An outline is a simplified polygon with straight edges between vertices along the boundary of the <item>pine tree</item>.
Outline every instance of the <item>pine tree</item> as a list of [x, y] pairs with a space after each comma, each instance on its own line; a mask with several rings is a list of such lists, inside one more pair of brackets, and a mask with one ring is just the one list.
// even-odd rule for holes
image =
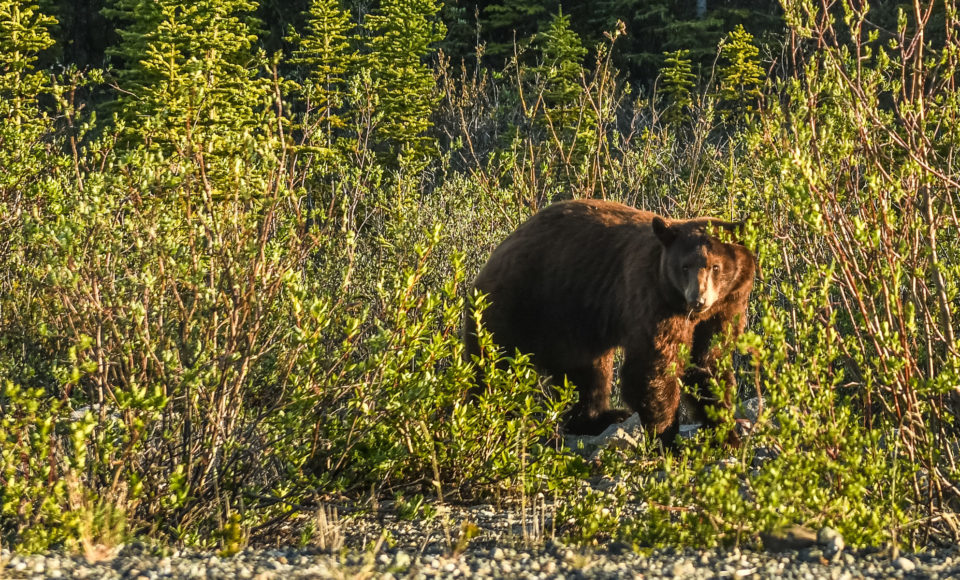
[[723, 2], [707, 2], [704, 14], [698, 14], [697, 2], [689, 0], [596, 0], [590, 21], [591, 25], [608, 31], [618, 19], [626, 23], [627, 37], [619, 41], [614, 55], [617, 66], [628, 71], [635, 80], [653, 80], [664, 64], [663, 54], [687, 49], [694, 69], [709, 69], [716, 56], [715, 48], [726, 32], [741, 22], [758, 34], [764, 31], [780, 32], [783, 24], [779, 3], [772, 0], [727, 0]]
[[54, 175], [57, 167], [63, 168], [67, 159], [59, 147], [62, 143], [56, 133], [54, 120], [40, 105], [40, 98], [56, 93], [50, 75], [35, 68], [42, 53], [51, 49], [55, 44], [49, 30], [57, 24], [55, 19], [42, 13], [37, 5], [24, 0], [0, 0], [0, 271], [4, 271], [6, 255], [10, 246], [25, 232], [19, 231], [10, 232], [3, 229], [3, 225], [17, 227], [17, 221], [3, 219], [8, 215], [13, 216], [26, 210], [30, 203], [42, 198], [47, 204], [60, 193]]
[[536, 122], [548, 132], [547, 149], [558, 154], [560, 163], [553, 165], [557, 170], [554, 176], [560, 186], [563, 196], [581, 187], [580, 180], [584, 173], [586, 162], [598, 139], [597, 115], [594, 109], [583, 102], [583, 60], [587, 52], [579, 36], [570, 28], [570, 17], [559, 10], [551, 20], [546, 30], [535, 37], [534, 41], [540, 52], [540, 64], [533, 69], [542, 100], [543, 109]]
[[583, 60], [587, 53], [580, 38], [570, 27], [570, 18], [560, 10], [551, 20], [548, 29], [536, 37], [541, 50], [542, 62], [536, 69], [542, 79], [545, 103], [549, 110], [559, 113], [560, 117], [577, 102], [582, 89]]
[[432, 45], [444, 37], [445, 27], [437, 18], [440, 8], [436, 0], [385, 0], [378, 11], [367, 16], [365, 24], [372, 34], [368, 41], [368, 52], [365, 56], [364, 65], [369, 75], [377, 120], [374, 137], [376, 141], [386, 145], [391, 157], [403, 153], [413, 160], [423, 161], [435, 152], [435, 143], [425, 134], [431, 125], [430, 117], [438, 100], [433, 73], [423, 60], [434, 51]]
[[[49, 284], [45, 275], [27, 264], [45, 266], [46, 262], [31, 255], [45, 246], [36, 242], [40, 237], [39, 230], [58, 219], [68, 197], [77, 198], [76, 182], [71, 183], [74, 187], [64, 187], [63, 175], [73, 169], [72, 159], [63, 153], [63, 139], [55, 131], [55, 119], [38, 103], [41, 97], [57, 96], [49, 74], [35, 69], [41, 54], [55, 46], [49, 30], [57, 24], [55, 19], [42, 13], [36, 4], [22, 0], [0, 0], [0, 273], [0, 349], [27, 349], [29, 342], [22, 331], [21, 321], [35, 321], [31, 313], [19, 310], [25, 306], [31, 311], [36, 303], [36, 296]], [[12, 465], [0, 460], [0, 478], [9, 481], [23, 475]], [[16, 515], [18, 504], [0, 501], [0, 520]]]
[[475, 62], [478, 39], [478, 23], [479, 15], [476, 3], [469, 0], [446, 0], [443, 4], [441, 10], [442, 19], [447, 28], [446, 36], [438, 45], [445, 55], [455, 64], [462, 62]]
[[186, 136], [195, 141], [219, 140], [219, 147], [230, 147], [236, 135], [254, 123], [257, 111], [262, 108], [266, 93], [264, 83], [256, 78], [254, 44], [256, 37], [246, 15], [256, 7], [251, 0], [198, 0], [188, 3], [181, 0], [116, 0], [108, 16], [129, 22], [119, 33], [123, 41], [112, 53], [125, 63], [117, 74], [120, 95], [116, 103], [119, 116], [129, 130], [147, 142], [168, 143]]
[[664, 66], [661, 71], [660, 90], [665, 106], [662, 116], [665, 123], [681, 123], [689, 119], [689, 111], [692, 104], [692, 90], [695, 85], [695, 76], [692, 71], [692, 64], [689, 50], [679, 50], [665, 54]]
[[721, 44], [720, 48], [722, 63], [719, 73], [720, 80], [719, 97], [725, 120], [748, 119], [756, 110], [762, 95], [761, 90], [764, 74], [759, 62], [759, 50], [753, 43], [753, 36], [742, 27], [738, 25]]
[[492, 3], [483, 8], [481, 26], [483, 38], [488, 41], [486, 53], [496, 67], [500, 67], [505, 59], [512, 57], [514, 53], [514, 42], [522, 43], [537, 31], [539, 24], [558, 9], [560, 3], [555, 0], [503, 0], [500, 2]]
[[307, 15], [306, 29], [303, 35], [292, 33], [287, 38], [296, 48], [289, 62], [302, 68], [303, 83], [296, 90], [306, 103], [308, 108], [303, 128], [307, 144], [329, 148], [334, 144], [334, 131], [344, 126], [344, 120], [341, 116], [349, 74], [356, 64], [357, 54], [351, 47], [350, 34], [353, 27], [349, 13], [342, 9], [338, 0], [312, 0]]
[[23, 123], [34, 121], [39, 114], [37, 107], [37, 96], [49, 90], [49, 77], [41, 72], [32, 70], [39, 54], [53, 46], [54, 41], [48, 30], [57, 23], [55, 19], [40, 12], [37, 5], [19, 0], [0, 0], [0, 118], [18, 127]]
[[[646, 46], [653, 50], [643, 57], [650, 65], [656, 64], [658, 56], [665, 52], [674, 52], [680, 50], [687, 50], [690, 61], [706, 67], [715, 55], [714, 47], [723, 34], [724, 21], [716, 14], [708, 11], [702, 18], [695, 15], [695, 4], [691, 2], [681, 2], [677, 0], [657, 0], [653, 2], [638, 2], [633, 28], [648, 39]], [[656, 32], [648, 34], [652, 29]]]

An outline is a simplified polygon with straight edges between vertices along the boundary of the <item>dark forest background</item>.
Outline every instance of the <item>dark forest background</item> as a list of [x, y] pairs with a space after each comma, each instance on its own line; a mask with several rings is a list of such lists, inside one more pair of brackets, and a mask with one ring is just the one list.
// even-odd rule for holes
[[[768, 0], [600, 0], [593, 2], [561, 2], [549, 0], [505, 0], [501, 2], [451, 0], [443, 5], [440, 16], [447, 28], [447, 35], [438, 45], [451, 60], [476, 63], [478, 46], [482, 46], [481, 60], [484, 65], [499, 68], [514, 54], [514, 47], [525, 48], [534, 35], [545, 30], [552, 16], [560, 12], [569, 16], [572, 30], [578, 34], [585, 46], [592, 47], [604, 41], [604, 34], [616, 29], [618, 21], [624, 22], [627, 35], [616, 46], [614, 62], [638, 84], [651, 84], [666, 53], [686, 48], [701, 66], [708, 68], [715, 56], [717, 43], [739, 24], [760, 41], [774, 41], [782, 37], [785, 28], [779, 2]], [[58, 62], [84, 67], [108, 67], [113, 63], [107, 53], [119, 40], [116, 30], [124, 24], [110, 15], [109, 0], [48, 0], [40, 3], [45, 12], [57, 17], [59, 25], [54, 32], [57, 49], [45, 56], [49, 63]], [[309, 4], [307, 0], [267, 0], [260, 3], [255, 13], [260, 44], [269, 52], [291, 48], [284, 40], [291, 26], [302, 31]], [[344, 4], [359, 22], [364, 15], [377, 9], [378, 1], [353, 1]], [[888, 1], [877, 6], [881, 11], [885, 4], [896, 4]]]

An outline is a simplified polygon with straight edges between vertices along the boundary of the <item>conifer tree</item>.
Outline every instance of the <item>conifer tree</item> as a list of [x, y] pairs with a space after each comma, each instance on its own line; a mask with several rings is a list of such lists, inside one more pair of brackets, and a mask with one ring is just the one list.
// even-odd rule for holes
[[679, 50], [665, 54], [664, 66], [661, 71], [660, 91], [665, 107], [662, 116], [665, 123], [681, 123], [689, 118], [689, 110], [692, 104], [691, 92], [695, 84], [695, 76], [692, 72], [692, 64], [689, 50]]
[[538, 82], [543, 108], [537, 122], [548, 131], [548, 147], [559, 155], [561, 163], [556, 166], [560, 171], [554, 176], [562, 186], [564, 195], [580, 186], [579, 180], [583, 173], [588, 155], [598, 140], [597, 116], [594, 108], [585, 105], [583, 97], [583, 59], [587, 53], [578, 34], [571, 29], [569, 16], [559, 10], [553, 17], [545, 31], [535, 36], [535, 43], [539, 49], [541, 62], [533, 71]]
[[627, 37], [618, 42], [615, 60], [619, 68], [630, 71], [635, 80], [653, 80], [663, 65], [663, 54], [687, 49], [694, 68], [710, 69], [716, 55], [715, 47], [729, 29], [740, 23], [745, 23], [750, 30], [779, 32], [783, 25], [779, 3], [772, 0], [730, 0], [723, 2], [707, 2], [704, 13], [698, 14], [697, 3], [691, 0], [596, 0], [590, 19], [591, 26], [604, 30], [610, 29], [619, 18], [627, 24]]
[[222, 147], [230, 147], [234, 136], [252, 124], [266, 94], [264, 84], [256, 78], [256, 56], [252, 49], [256, 37], [247, 16], [256, 6], [251, 0], [197, 0], [193, 2], [178, 0], [116, 0], [107, 15], [127, 23], [118, 32], [123, 42], [112, 52], [125, 63], [117, 73], [120, 95], [117, 101], [119, 117], [130, 131], [148, 142], [169, 142], [186, 135], [195, 140], [217, 139]]
[[366, 17], [365, 25], [372, 34], [368, 41], [364, 64], [370, 79], [378, 121], [375, 130], [374, 140], [386, 145], [391, 157], [402, 152], [413, 160], [423, 161], [435, 152], [435, 143], [425, 134], [431, 125], [430, 117], [438, 100], [433, 73], [423, 60], [434, 51], [432, 45], [444, 38], [445, 26], [436, 18], [441, 8], [436, 0], [385, 0], [377, 12]]
[[759, 50], [753, 43], [753, 36], [739, 24], [721, 44], [722, 65], [719, 71], [720, 84], [719, 89], [719, 97], [725, 120], [749, 118], [755, 111], [762, 95], [761, 90], [764, 74], [759, 62]]
[[297, 47], [292, 56], [290, 63], [301, 67], [303, 81], [297, 90], [308, 106], [305, 130], [308, 142], [329, 148], [333, 143], [333, 131], [345, 125], [341, 116], [348, 76], [357, 59], [356, 51], [351, 48], [350, 35], [353, 27], [349, 13], [341, 8], [338, 0], [312, 0], [307, 15], [306, 29], [303, 34], [291, 33], [287, 40]]
[[540, 74], [544, 89], [544, 99], [548, 109], [558, 115], [558, 120], [562, 119], [564, 111], [568, 111], [577, 102], [582, 88], [583, 60], [587, 52], [580, 38], [570, 27], [570, 18], [560, 10], [554, 15], [546, 31], [536, 37], [541, 49], [542, 63], [535, 70]]
[[[49, 284], [44, 273], [33, 266], [38, 263], [43, 270], [45, 261], [32, 255], [45, 245], [37, 243], [40, 230], [64, 212], [66, 195], [76, 198], [76, 187], [65, 188], [63, 176], [73, 165], [61, 148], [63, 142], [55, 132], [54, 120], [39, 104], [40, 97], [56, 93], [49, 74], [35, 69], [40, 55], [55, 45], [49, 30], [57, 24], [55, 19], [41, 12], [36, 4], [28, 0], [0, 0], [0, 273], [0, 351], [18, 353], [29, 348], [24, 326], [37, 330], [32, 312], [39, 302], [36, 297]], [[9, 447], [0, 451], [0, 481], [9, 482], [24, 477], [18, 462], [7, 462]], [[0, 501], [0, 521], [16, 521], [23, 503], [5, 501]], [[54, 481], [52, 494], [63, 492]], [[0, 441], [5, 441], [3, 434], [4, 427], [0, 427]], [[29, 502], [39, 501], [31, 495]]]
[[483, 10], [482, 31], [484, 38], [488, 40], [486, 52], [498, 68], [503, 62], [514, 54], [514, 42], [522, 43], [536, 32], [540, 23], [557, 10], [559, 3], [555, 0], [503, 0], [488, 4]]
[[476, 51], [478, 42], [479, 10], [475, 3], [468, 0], [446, 0], [443, 4], [441, 10], [442, 20], [448, 29], [444, 39], [439, 43], [439, 47], [454, 64], [462, 61], [475, 62]]
[[26, 202], [35, 196], [48, 196], [57, 187], [38, 187], [38, 184], [51, 177], [51, 168], [62, 162], [64, 158], [50, 143], [54, 120], [39, 107], [38, 97], [52, 92], [50, 76], [34, 68], [40, 54], [55, 45], [49, 29], [57, 24], [55, 19], [42, 13], [36, 4], [22, 0], [0, 0], [0, 270], [2, 272], [9, 244], [15, 244], [22, 231], [7, 232], [2, 226], [18, 223], [5, 220], [3, 216], [12, 216], [23, 210]]
[[51, 47], [55, 43], [48, 30], [57, 23], [55, 19], [40, 12], [36, 4], [19, 0], [0, 0], [0, 118], [18, 127], [23, 123], [33, 121], [39, 113], [36, 101], [37, 97], [49, 89], [49, 77], [33, 68], [39, 53]]

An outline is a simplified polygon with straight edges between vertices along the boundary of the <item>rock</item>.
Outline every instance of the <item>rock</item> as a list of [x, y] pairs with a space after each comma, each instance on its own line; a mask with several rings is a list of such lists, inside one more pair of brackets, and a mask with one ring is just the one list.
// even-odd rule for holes
[[696, 570], [695, 566], [689, 560], [680, 560], [673, 565], [672, 572], [673, 577], [678, 578], [683, 578], [691, 576], [695, 574]]
[[894, 567], [905, 572], [910, 572], [916, 569], [916, 564], [911, 560], [903, 556], [896, 558], [893, 562]]
[[763, 401], [759, 398], [755, 397], [740, 402], [735, 411], [734, 415], [734, 419], [747, 420], [755, 424], [761, 410], [765, 408]]
[[619, 555], [629, 553], [631, 550], [631, 546], [624, 542], [619, 541], [615, 541], [609, 544], [607, 548], [610, 553], [614, 555]]
[[411, 564], [411, 557], [407, 553], [400, 549], [394, 556], [394, 565], [399, 569], [404, 570], [408, 568]]
[[780, 453], [777, 449], [770, 447], [762, 446], [756, 448], [750, 465], [755, 468], [760, 468], [769, 462], [778, 458]]
[[601, 445], [604, 443], [622, 429], [623, 424], [627, 422], [626, 420], [622, 423], [615, 423], [610, 425], [601, 433], [588, 439], [589, 443], [595, 445]]
[[597, 445], [596, 450], [591, 454], [589, 459], [591, 462], [599, 460], [600, 452], [604, 449], [610, 449], [625, 450], [634, 448], [638, 446], [638, 441], [628, 432], [622, 429], [617, 429], [601, 443]]
[[618, 429], [610, 439], [607, 446], [612, 449], [619, 449], [624, 450], [636, 447], [638, 444], [637, 440], [629, 433], [622, 429]]
[[693, 424], [683, 424], [679, 425], [679, 435], [684, 438], [688, 439], [693, 437], [697, 431], [703, 427], [703, 425], [698, 423]]
[[642, 431], [642, 424], [638, 413], [633, 413], [632, 415], [619, 424], [619, 427], [624, 430], [631, 433], [636, 434]]
[[823, 548], [826, 555], [831, 558], [835, 558], [845, 547], [845, 543], [841, 534], [832, 528], [825, 526], [818, 531], [817, 541]]
[[[832, 555], [833, 565], [827, 566], [831, 548], [839, 548], [841, 535], [832, 529], [785, 528], [767, 535], [766, 544], [770, 550], [770, 539], [793, 542], [784, 553], [766, 553], [743, 549], [641, 548], [635, 552], [631, 543], [614, 540], [591, 547], [575, 547], [548, 536], [535, 545], [520, 544], [515, 508], [453, 507], [449, 526], [455, 527], [462, 521], [476, 521], [483, 531], [462, 553], [450, 554], [438, 521], [396, 521], [378, 514], [358, 514], [358, 527], [370, 526], [360, 539], [381, 537], [385, 524], [397, 543], [372, 551], [370, 545], [354, 541], [341, 553], [332, 554], [309, 547], [281, 551], [249, 548], [232, 557], [212, 558], [212, 551], [184, 550], [181, 556], [147, 549], [142, 555], [132, 550], [109, 562], [87, 563], [82, 556], [57, 553], [25, 556], [0, 550], [0, 578], [41, 577], [33, 572], [38, 562], [43, 562], [45, 577], [84, 578], [91, 580], [133, 580], [167, 578], [271, 578], [297, 580], [311, 578], [350, 577], [358, 573], [386, 580], [409, 579], [510, 577], [515, 578], [677, 578], [683, 580], [714, 577], [729, 580], [747, 577], [842, 580], [861, 578], [952, 578], [960, 567], [960, 551], [954, 546], [918, 554], [893, 554], [890, 546], [851, 550], [846, 547]], [[643, 517], [643, 509], [625, 506], [632, 517]], [[810, 545], [797, 549], [798, 539]]]
[[804, 526], [795, 525], [786, 528], [766, 533], [761, 533], [760, 537], [764, 547], [767, 551], [778, 552], [790, 550], [801, 550], [812, 546], [817, 543], [817, 534]]
[[588, 453], [600, 447], [609, 446], [622, 449], [627, 448], [631, 445], [636, 445], [636, 441], [643, 436], [643, 431], [638, 414], [635, 413], [622, 422], [610, 425], [601, 434], [594, 436], [566, 436], [565, 443], [570, 449]]

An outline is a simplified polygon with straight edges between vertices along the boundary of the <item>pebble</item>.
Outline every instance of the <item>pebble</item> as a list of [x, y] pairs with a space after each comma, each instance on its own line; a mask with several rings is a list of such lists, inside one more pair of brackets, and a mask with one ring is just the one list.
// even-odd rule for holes
[[[182, 557], [163, 560], [144, 555], [126, 557], [122, 555], [113, 561], [89, 564], [76, 557], [48, 554], [35, 560], [13, 555], [0, 572], [7, 578], [35, 577], [38, 564], [43, 564], [48, 577], [63, 577], [61, 570], [70, 569], [70, 576], [112, 580], [129, 579], [140, 580], [168, 577], [245, 578], [297, 578], [349, 576], [364, 570], [379, 578], [427, 578], [479, 577], [554, 578], [562, 576], [582, 578], [767, 578], [851, 580], [855, 578], [886, 578], [922, 575], [926, 577], [948, 577], [953, 569], [940, 557], [909, 555], [893, 560], [884, 560], [854, 551], [846, 551], [832, 563], [807, 558], [818, 549], [772, 554], [767, 552], [677, 549], [659, 550], [641, 555], [631, 551], [612, 553], [601, 548], [591, 552], [578, 549], [549, 550], [526, 547], [524, 551], [484, 546], [479, 550], [468, 549], [463, 553], [418, 553], [413, 550], [381, 553], [372, 558], [359, 551], [335, 555], [306, 550], [287, 559], [296, 564], [285, 565], [276, 557], [257, 550], [246, 550], [236, 557], [213, 560], [186, 551]], [[160, 575], [161, 562], [168, 572]]]
[[[27, 556], [0, 551], [0, 578], [67, 577], [94, 580], [155, 580], [165, 578], [239, 578], [244, 579], [348, 577], [359, 575], [390, 580], [397, 578], [573, 578], [582, 579], [605, 578], [694, 579], [719, 578], [783, 578], [789, 580], [841, 580], [920, 577], [929, 578], [956, 578], [960, 564], [957, 546], [918, 554], [903, 554], [893, 559], [875, 552], [847, 548], [841, 535], [826, 527], [813, 534], [814, 544], [779, 552], [730, 549], [700, 549], [668, 548], [638, 553], [626, 542], [602, 542], [592, 550], [562, 543], [548, 533], [534, 541], [524, 535], [517, 513], [481, 506], [452, 508], [447, 520], [398, 521], [382, 514], [371, 515], [369, 521], [359, 518], [344, 526], [345, 551], [332, 554], [314, 547], [263, 550], [246, 549], [231, 557], [218, 557], [212, 552], [166, 550], [163, 557], [144, 545], [124, 547], [113, 560], [88, 563], [81, 556], [56, 553]], [[443, 527], [455, 529], [468, 520], [481, 530], [466, 546], [451, 547]], [[805, 531], [787, 530], [802, 545], [812, 538]], [[391, 543], [373, 551], [385, 529], [390, 533]]]
[[673, 565], [672, 572], [673, 577], [678, 578], [684, 578], [693, 575], [696, 571], [695, 565], [687, 560], [680, 560]]
[[831, 527], [825, 526], [818, 531], [817, 542], [823, 547], [825, 554], [829, 557], [837, 557], [844, 548], [845, 544], [842, 535]]
[[916, 569], [916, 565], [913, 561], [906, 557], [901, 556], [894, 561], [894, 566], [899, 569], [905, 572], [911, 572]]

